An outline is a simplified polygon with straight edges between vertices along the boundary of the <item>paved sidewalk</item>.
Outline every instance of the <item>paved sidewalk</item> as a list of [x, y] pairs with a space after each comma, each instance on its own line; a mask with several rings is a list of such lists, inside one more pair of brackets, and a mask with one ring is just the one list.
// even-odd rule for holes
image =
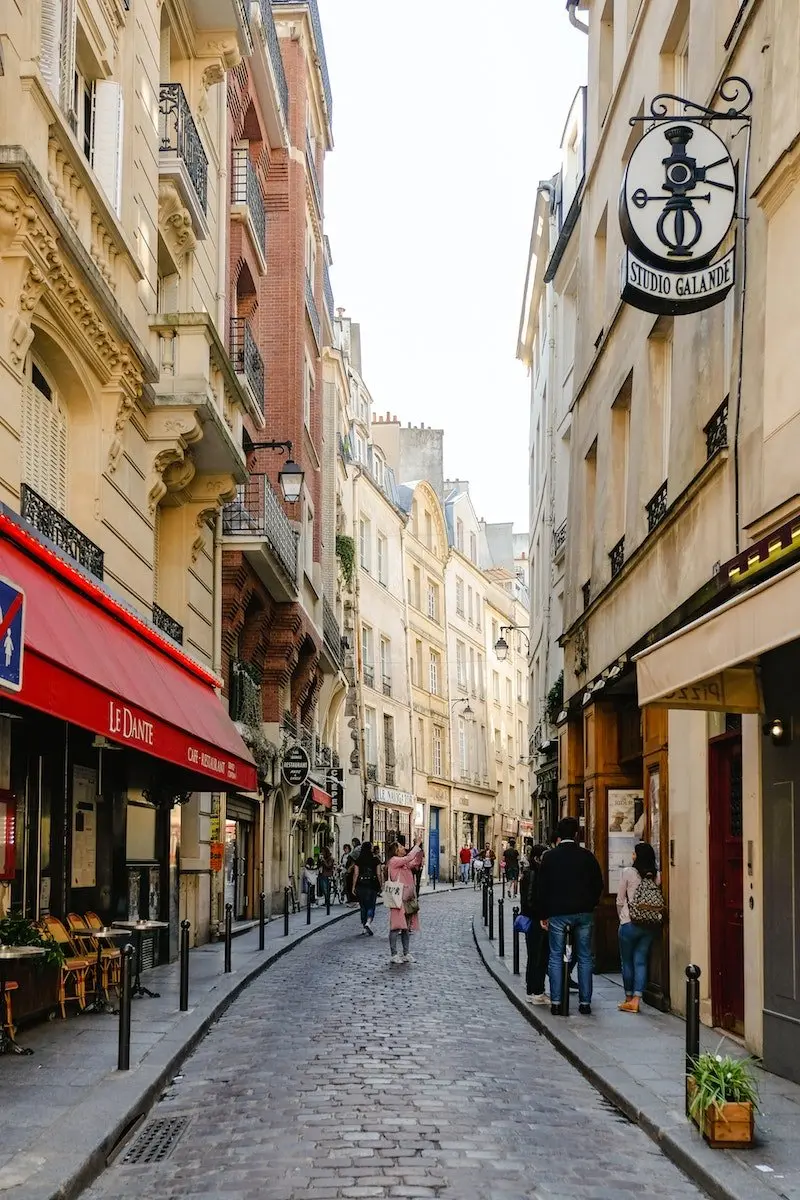
[[[487, 968], [519, 1009], [616, 1107], [653, 1137], [664, 1151], [710, 1195], [721, 1200], [800, 1200], [800, 1087], [757, 1068], [760, 1102], [756, 1123], [757, 1143], [750, 1151], [711, 1150], [684, 1114], [684, 1089], [685, 1025], [682, 1019], [645, 1006], [638, 1016], [618, 1012], [617, 1005], [623, 997], [621, 976], [595, 975], [591, 1017], [581, 1017], [577, 1011], [577, 993], [572, 993], [570, 1018], [551, 1015], [549, 1007], [530, 1006], [525, 1000], [525, 938], [520, 938], [520, 977], [512, 974], [512, 941], [509, 921], [506, 926], [505, 958], [498, 956], [497, 927], [494, 942], [489, 941], [477, 899], [473, 927], [475, 942]], [[740, 1044], [714, 1031], [701, 1026], [701, 1050], [747, 1056]]]

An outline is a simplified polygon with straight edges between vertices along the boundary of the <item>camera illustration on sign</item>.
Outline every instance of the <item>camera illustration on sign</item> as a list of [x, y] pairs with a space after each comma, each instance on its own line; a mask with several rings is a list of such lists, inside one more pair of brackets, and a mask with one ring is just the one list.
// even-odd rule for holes
[[310, 760], [307, 752], [303, 747], [296, 745], [287, 750], [283, 757], [282, 768], [283, 779], [289, 785], [299, 787], [307, 781], [310, 770]]
[[[622, 298], [633, 306], [653, 313], [674, 315], [698, 311], [720, 302], [735, 284], [735, 245], [716, 261], [712, 260], [726, 239], [737, 214], [738, 176], [730, 151], [721, 137], [708, 125], [715, 121], [750, 121], [745, 113], [752, 95], [745, 81], [734, 77], [724, 83], [719, 93], [723, 99], [738, 98], [744, 91], [746, 103], [719, 113], [678, 97], [660, 95], [652, 101], [650, 116], [631, 118], [631, 124], [647, 119], [655, 122], [635, 146], [626, 169], [619, 202], [620, 227], [627, 249], [622, 268]], [[667, 101], [675, 102], [687, 115], [667, 116]]]

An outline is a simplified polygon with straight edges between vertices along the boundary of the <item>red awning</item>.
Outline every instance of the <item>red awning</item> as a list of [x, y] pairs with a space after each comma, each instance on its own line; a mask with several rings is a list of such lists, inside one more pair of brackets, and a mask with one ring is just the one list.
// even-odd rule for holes
[[313, 802], [327, 808], [332, 808], [332, 800], [330, 795], [322, 789], [310, 783], [310, 790], [311, 798]]
[[108, 592], [20, 527], [10, 516], [0, 512], [0, 575], [25, 592], [23, 684], [14, 700], [214, 780], [217, 786], [246, 791], [257, 790], [255, 763], [216, 693], [216, 678]]

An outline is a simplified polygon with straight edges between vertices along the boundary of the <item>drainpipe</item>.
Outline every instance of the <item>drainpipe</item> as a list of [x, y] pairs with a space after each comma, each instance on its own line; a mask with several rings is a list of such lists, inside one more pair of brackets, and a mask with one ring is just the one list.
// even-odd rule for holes
[[218, 289], [216, 295], [217, 308], [216, 319], [217, 328], [223, 343], [227, 345], [226, 329], [225, 325], [227, 288], [228, 204], [228, 153], [227, 86], [225, 81], [222, 86], [218, 86], [218, 121], [221, 132], [223, 149], [218, 170], [218, 259], [217, 269]]
[[221, 642], [222, 638], [222, 589], [223, 519], [221, 509], [216, 516], [214, 539], [213, 578], [213, 603], [214, 607], [212, 633], [212, 669], [217, 676], [221, 678], [222, 662]]
[[570, 23], [574, 27], [585, 34], [589, 34], [589, 26], [578, 19], [576, 11], [579, 0], [567, 0], [566, 6]]

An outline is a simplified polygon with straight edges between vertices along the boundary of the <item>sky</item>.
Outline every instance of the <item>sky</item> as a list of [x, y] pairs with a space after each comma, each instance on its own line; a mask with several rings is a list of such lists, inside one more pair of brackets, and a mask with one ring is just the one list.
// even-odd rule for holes
[[563, 0], [431, 0], [413, 5], [399, 0], [319, 0], [333, 99], [334, 148], [325, 166], [325, 219], [334, 257], [331, 272], [335, 303], [361, 324], [364, 377], [379, 415], [391, 410], [402, 422], [444, 428], [445, 477], [469, 480], [477, 515], [489, 521], [513, 520], [516, 531], [527, 529], [529, 379], [515, 355], [537, 182], [557, 172], [561, 134], [576, 87], [585, 81], [586, 37], [570, 25]]

